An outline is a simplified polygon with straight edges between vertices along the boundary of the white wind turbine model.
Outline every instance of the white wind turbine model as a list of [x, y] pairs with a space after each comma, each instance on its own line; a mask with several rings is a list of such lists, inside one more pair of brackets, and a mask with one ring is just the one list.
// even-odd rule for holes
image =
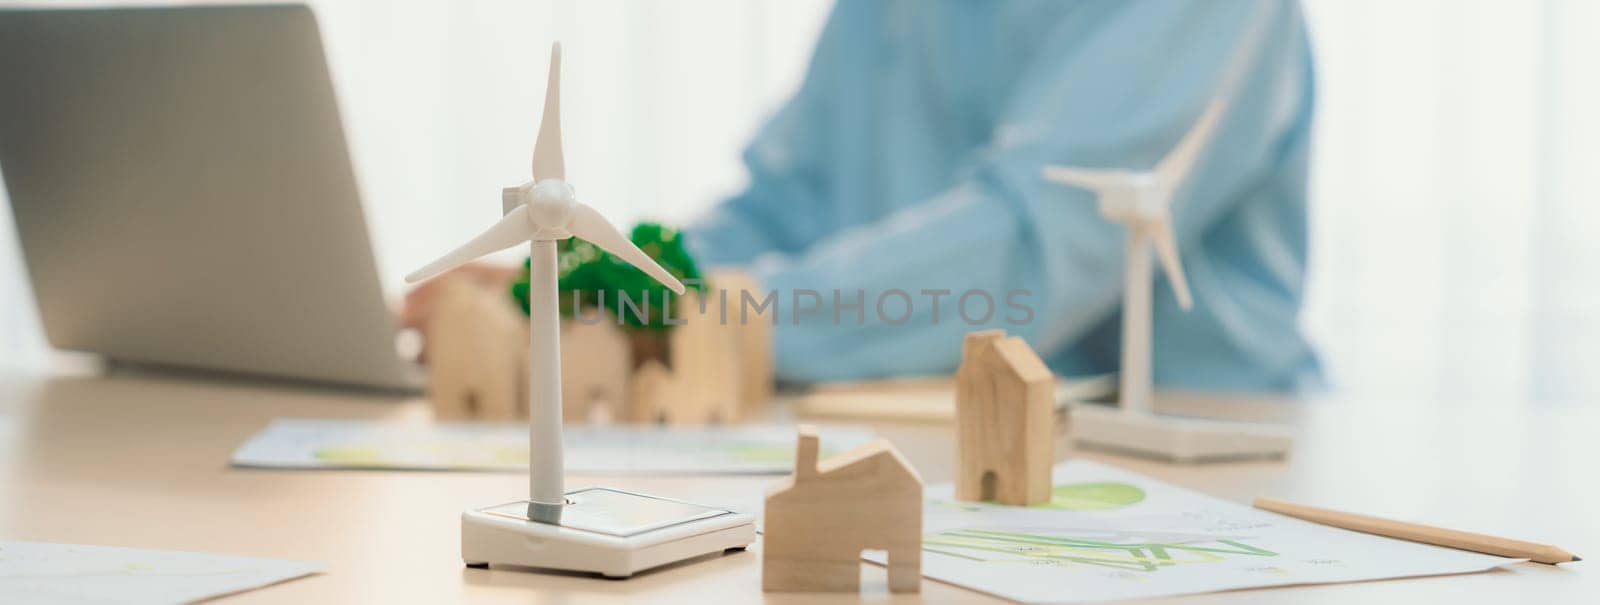
[[1086, 189], [1097, 194], [1099, 213], [1106, 219], [1126, 225], [1125, 281], [1122, 320], [1122, 352], [1119, 393], [1121, 411], [1081, 406], [1074, 413], [1078, 440], [1089, 444], [1181, 461], [1283, 456], [1292, 441], [1282, 429], [1270, 426], [1154, 415], [1151, 402], [1152, 384], [1151, 337], [1152, 271], [1150, 253], [1153, 246], [1183, 310], [1191, 310], [1193, 302], [1181, 261], [1171, 218], [1171, 204], [1227, 106], [1220, 97], [1211, 102], [1194, 125], [1153, 169], [1141, 171], [1054, 166], [1045, 166], [1043, 176], [1049, 180]]
[[468, 566], [481, 567], [494, 563], [600, 573], [610, 577], [627, 577], [637, 571], [713, 552], [746, 547], [755, 537], [750, 515], [609, 488], [587, 488], [566, 492], [563, 487], [562, 416], [556, 242], [575, 235], [623, 259], [681, 295], [685, 287], [623, 235], [593, 208], [577, 201], [573, 187], [566, 182], [559, 115], [560, 44], [553, 45], [544, 111], [532, 159], [533, 181], [502, 190], [502, 218], [479, 236], [406, 277], [408, 282], [419, 282], [492, 252], [530, 242], [529, 321], [530, 330], [529, 419], [530, 426], [529, 499], [464, 512], [462, 518], [462, 556]]

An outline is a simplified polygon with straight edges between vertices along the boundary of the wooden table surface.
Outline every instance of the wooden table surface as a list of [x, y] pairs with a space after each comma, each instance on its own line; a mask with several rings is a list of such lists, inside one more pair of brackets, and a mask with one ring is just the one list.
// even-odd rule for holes
[[[277, 416], [412, 420], [429, 414], [422, 401], [297, 387], [154, 375], [72, 376], [0, 375], [0, 538], [187, 550], [323, 561], [331, 565], [327, 573], [225, 598], [226, 603], [518, 603], [871, 601], [876, 602], [993, 602], [994, 598], [925, 579], [921, 595], [887, 594], [882, 569], [864, 564], [862, 595], [764, 595], [760, 590], [759, 543], [744, 553], [706, 558], [615, 582], [581, 575], [465, 569], [459, 558], [458, 514], [465, 508], [516, 498], [527, 488], [524, 476], [510, 474], [371, 471], [308, 471], [233, 469], [227, 464], [231, 451]], [[1556, 544], [1583, 556], [1600, 557], [1600, 411], [1593, 407], [1554, 407], [1514, 401], [1475, 405], [1411, 401], [1271, 400], [1169, 395], [1157, 403], [1171, 409], [1287, 421], [1301, 430], [1294, 453], [1287, 461], [1180, 466], [1087, 452], [1074, 452], [1241, 503], [1262, 495]], [[1372, 602], [1589, 603], [1600, 597], [1600, 577], [1582, 562], [1556, 567], [1529, 563], [1475, 575], [1240, 591], [1175, 598], [1172, 603], [1368, 603]], [[572, 476], [568, 485], [606, 484], [694, 500], [730, 502], [756, 499], [773, 477]], [[946, 423], [876, 423], [872, 427], [897, 444], [930, 483], [950, 480], [952, 432]]]

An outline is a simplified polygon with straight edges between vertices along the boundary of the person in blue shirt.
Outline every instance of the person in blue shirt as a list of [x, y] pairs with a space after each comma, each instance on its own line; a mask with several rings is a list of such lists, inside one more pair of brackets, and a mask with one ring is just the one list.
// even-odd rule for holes
[[1153, 307], [1154, 381], [1161, 386], [1229, 390], [1295, 390], [1321, 380], [1315, 353], [1297, 326], [1306, 268], [1306, 182], [1314, 77], [1301, 7], [1293, 0], [992, 2], [964, 0], [839, 0], [824, 28], [801, 88], [760, 131], [744, 155], [750, 185], [685, 230], [691, 251], [703, 266], [741, 266], [777, 296], [776, 363], [780, 379], [812, 381], [949, 373], [958, 364], [963, 333], [996, 326], [1025, 337], [1056, 372], [1069, 376], [1116, 371], [1119, 360], [1124, 228], [1099, 216], [1091, 193], [1041, 179], [1045, 164], [1148, 170], [1172, 148], [1213, 98], [1223, 95], [1228, 107], [1172, 205], [1173, 225], [1196, 303], [1190, 313], [1180, 310], [1164, 277], [1157, 278]]
[[[802, 87], [759, 132], [744, 155], [751, 183], [686, 230], [690, 250], [702, 266], [741, 266], [776, 296], [775, 356], [778, 378], [800, 382], [950, 373], [958, 363], [964, 333], [997, 326], [1024, 337], [1057, 373], [1068, 376], [1113, 372], [1119, 364], [1124, 227], [1099, 216], [1091, 192], [1043, 180], [1045, 164], [1147, 170], [1169, 151], [1215, 98], [1228, 107], [1172, 204], [1173, 226], [1196, 304], [1189, 313], [1180, 309], [1162, 275], [1153, 296], [1153, 380], [1164, 387], [1283, 391], [1321, 384], [1318, 360], [1297, 325], [1306, 268], [1306, 186], [1313, 89], [1310, 49], [1300, 7], [1295, 0], [1020, 0], [839, 0], [824, 27]], [[420, 326], [430, 312], [428, 289], [410, 294], [402, 319]], [[505, 280], [506, 270], [479, 266], [466, 271], [480, 280]]]

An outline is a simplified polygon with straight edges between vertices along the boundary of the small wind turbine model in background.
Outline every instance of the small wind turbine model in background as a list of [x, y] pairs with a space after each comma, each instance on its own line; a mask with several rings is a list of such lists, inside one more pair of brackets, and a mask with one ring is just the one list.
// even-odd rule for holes
[[1180, 461], [1283, 456], [1292, 440], [1278, 427], [1187, 418], [1165, 417], [1153, 414], [1151, 342], [1152, 271], [1150, 253], [1153, 246], [1182, 309], [1189, 312], [1193, 304], [1172, 225], [1172, 202], [1227, 107], [1220, 97], [1211, 102], [1194, 125], [1153, 169], [1142, 171], [1055, 166], [1045, 166], [1043, 176], [1052, 181], [1086, 189], [1097, 194], [1099, 213], [1106, 219], [1126, 225], [1125, 281], [1122, 320], [1122, 352], [1119, 393], [1120, 412], [1081, 406], [1075, 412], [1077, 440], [1102, 447], [1124, 450]]
[[529, 499], [464, 512], [462, 518], [462, 557], [470, 567], [499, 563], [554, 569], [597, 572], [610, 577], [626, 577], [645, 569], [713, 552], [743, 548], [754, 540], [753, 518], [746, 514], [608, 488], [589, 488], [566, 492], [563, 485], [562, 415], [556, 241], [577, 236], [630, 263], [680, 295], [685, 291], [682, 283], [645, 254], [594, 209], [577, 201], [574, 188], [566, 182], [560, 125], [560, 44], [553, 45], [544, 112], [532, 159], [533, 181], [502, 190], [502, 218], [487, 230], [446, 255], [407, 276], [407, 282], [423, 281], [476, 258], [526, 242], [530, 243], [529, 317], [530, 339], [529, 409]]

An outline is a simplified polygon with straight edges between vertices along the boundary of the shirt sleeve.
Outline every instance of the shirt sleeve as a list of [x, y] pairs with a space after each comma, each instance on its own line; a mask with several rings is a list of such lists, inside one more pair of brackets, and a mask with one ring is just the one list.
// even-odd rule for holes
[[[1199, 251], [1191, 243], [1228, 212], [1234, 200], [1272, 165], [1276, 142], [1289, 127], [1301, 88], [1284, 82], [1278, 72], [1298, 57], [1301, 26], [1294, 3], [1265, 0], [1227, 3], [1106, 3], [1063, 20], [1044, 44], [995, 119], [990, 141], [971, 155], [953, 185], [921, 202], [869, 224], [811, 237], [805, 232], [808, 197], [821, 190], [802, 155], [787, 163], [753, 162], [779, 170], [751, 176], [762, 184], [759, 196], [749, 192], [719, 208], [721, 226], [694, 232], [708, 248], [730, 245], [778, 300], [776, 354], [779, 378], [808, 381], [947, 372], [958, 362], [963, 333], [979, 329], [1003, 327], [1047, 353], [1069, 346], [1116, 310], [1122, 287], [1123, 228], [1100, 217], [1089, 192], [1044, 181], [1039, 174], [1045, 164], [1147, 169], [1164, 156], [1219, 93], [1230, 95], [1230, 106], [1173, 203], [1174, 230], [1186, 256]], [[805, 127], [810, 103], [804, 91], [762, 135], [792, 138], [827, 135]], [[829, 67], [824, 36], [808, 81]], [[768, 153], [759, 143], [751, 152], [760, 161]], [[1168, 287], [1157, 287], [1156, 296], [1172, 296]]]
[[811, 211], [821, 206], [816, 201], [829, 191], [831, 178], [823, 158], [834, 139], [827, 125], [833, 83], [850, 71], [848, 42], [864, 29], [858, 5], [840, 2], [830, 14], [820, 34], [805, 77], [799, 89], [759, 131], [742, 156], [750, 182], [742, 192], [714, 207], [710, 212], [695, 221], [688, 244], [694, 257], [709, 266], [749, 264], [754, 258], [768, 253], [799, 254], [827, 232], [826, 221]]

